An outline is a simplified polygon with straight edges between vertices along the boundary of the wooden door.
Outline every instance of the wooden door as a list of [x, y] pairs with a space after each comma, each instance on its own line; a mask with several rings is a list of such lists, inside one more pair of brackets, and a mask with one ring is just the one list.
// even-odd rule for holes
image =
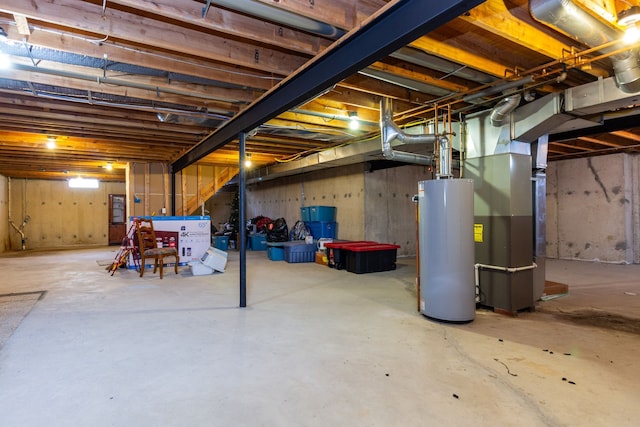
[[108, 232], [109, 240], [109, 244], [121, 244], [122, 241], [126, 234], [126, 200], [125, 195], [109, 194], [109, 234]]

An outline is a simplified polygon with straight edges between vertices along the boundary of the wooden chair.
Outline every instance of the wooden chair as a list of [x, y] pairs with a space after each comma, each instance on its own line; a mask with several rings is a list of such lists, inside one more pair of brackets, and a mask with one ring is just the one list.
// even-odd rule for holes
[[134, 218], [138, 240], [140, 257], [141, 258], [140, 277], [143, 276], [147, 259], [154, 259], [154, 274], [159, 266], [160, 276], [161, 280], [163, 277], [163, 266], [165, 257], [175, 257], [174, 269], [176, 274], [178, 273], [179, 256], [177, 247], [157, 247], [156, 236], [151, 218]]

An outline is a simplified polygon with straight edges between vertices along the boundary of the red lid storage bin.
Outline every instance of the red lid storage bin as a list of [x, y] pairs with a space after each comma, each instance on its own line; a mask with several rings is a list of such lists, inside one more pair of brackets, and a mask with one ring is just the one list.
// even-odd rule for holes
[[390, 244], [378, 244], [374, 245], [369, 244], [365, 245], [356, 245], [349, 247], [346, 259], [346, 267], [347, 271], [358, 274], [394, 270], [396, 267], [397, 250], [401, 246]]
[[366, 245], [375, 245], [379, 244], [378, 242], [368, 241], [344, 241], [340, 242], [325, 243], [324, 245], [327, 249], [328, 266], [339, 270], [346, 268], [346, 259], [348, 251], [351, 246]]

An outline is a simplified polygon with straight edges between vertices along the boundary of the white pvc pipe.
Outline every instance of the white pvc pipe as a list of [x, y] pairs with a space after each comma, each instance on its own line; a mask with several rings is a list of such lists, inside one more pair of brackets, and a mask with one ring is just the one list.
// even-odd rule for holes
[[480, 287], [479, 284], [479, 268], [489, 269], [511, 273], [533, 269], [538, 267], [535, 262], [530, 265], [519, 267], [505, 267], [478, 263], [474, 264], [474, 270], [476, 294], [476, 301], [478, 301], [480, 293], [479, 292]]

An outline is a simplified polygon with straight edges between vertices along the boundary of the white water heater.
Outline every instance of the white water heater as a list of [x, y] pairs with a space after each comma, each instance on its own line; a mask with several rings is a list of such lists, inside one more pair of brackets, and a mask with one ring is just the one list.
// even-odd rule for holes
[[433, 319], [454, 322], [468, 322], [474, 320], [476, 303], [474, 276], [474, 236], [473, 181], [469, 179], [439, 179], [418, 182], [418, 196], [420, 303], [420, 312]]

